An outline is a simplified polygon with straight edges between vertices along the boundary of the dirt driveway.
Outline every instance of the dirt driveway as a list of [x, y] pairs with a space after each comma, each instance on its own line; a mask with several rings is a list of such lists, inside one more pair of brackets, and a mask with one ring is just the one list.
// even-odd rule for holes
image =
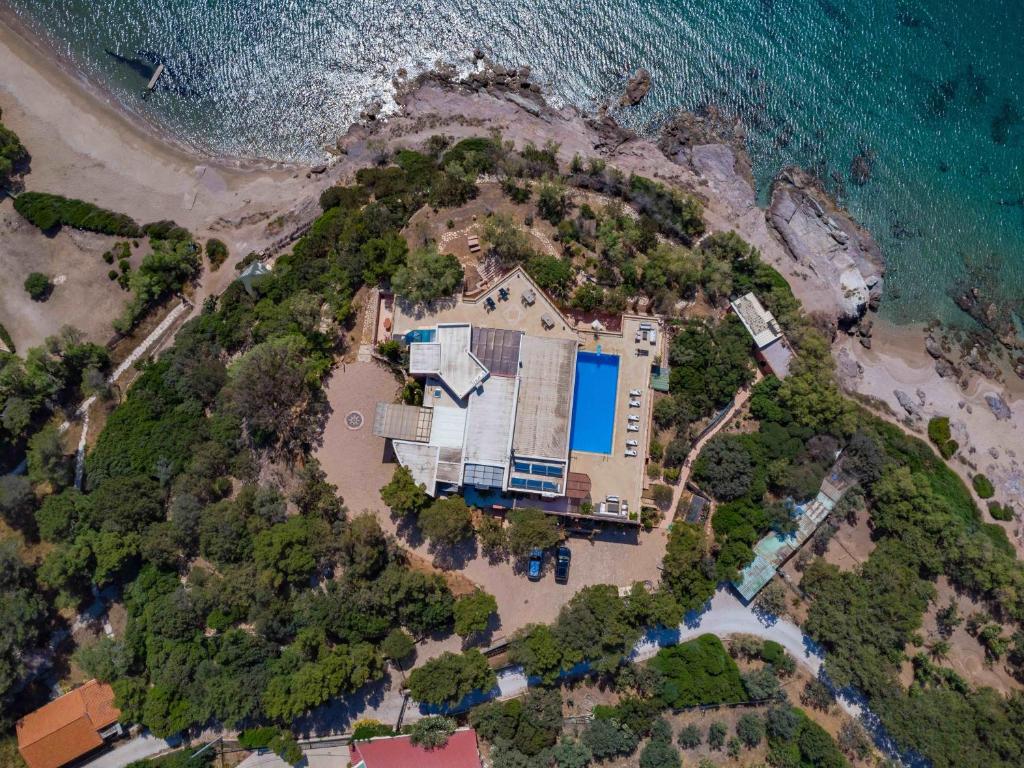
[[[605, 582], [625, 587], [638, 580], [657, 581], [667, 539], [667, 531], [659, 529], [649, 533], [616, 533], [608, 531], [593, 540], [574, 537], [568, 541], [573, 554], [568, 585], [555, 584], [550, 566], [541, 582], [531, 583], [508, 562], [491, 563], [474, 548], [445, 563], [454, 567], [497, 599], [501, 624], [493, 636], [507, 635], [530, 622], [549, 622], [556, 617], [559, 609], [582, 587]], [[385, 440], [372, 435], [372, 423], [376, 402], [393, 400], [399, 385], [389, 371], [374, 363], [350, 363], [335, 372], [328, 384], [327, 393], [333, 412], [317, 455], [330, 481], [336, 483], [352, 514], [368, 509], [376, 514], [383, 527], [421, 555], [438, 563], [437, 554], [430, 551], [414, 526], [399, 526], [380, 500], [379, 488], [389, 481], [396, 465], [385, 462]], [[362, 415], [362, 421], [354, 417], [348, 418], [353, 412]]]

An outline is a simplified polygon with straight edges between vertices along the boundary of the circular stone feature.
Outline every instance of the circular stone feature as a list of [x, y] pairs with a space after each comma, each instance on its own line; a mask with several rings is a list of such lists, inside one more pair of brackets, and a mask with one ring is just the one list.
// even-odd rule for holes
[[346, 415], [345, 420], [347, 427], [351, 430], [358, 430], [364, 425], [364, 416], [358, 411], [352, 411]]

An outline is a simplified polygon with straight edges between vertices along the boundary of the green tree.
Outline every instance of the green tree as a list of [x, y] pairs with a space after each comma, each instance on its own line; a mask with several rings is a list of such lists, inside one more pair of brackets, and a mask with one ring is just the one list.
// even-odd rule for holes
[[509, 655], [511, 662], [523, 665], [527, 675], [540, 677], [545, 684], [554, 684], [562, 667], [562, 651], [548, 624], [531, 624], [518, 631], [513, 637]]
[[604, 760], [619, 756], [632, 754], [637, 748], [639, 741], [639, 737], [627, 727], [612, 719], [599, 718], [592, 721], [583, 732], [582, 740], [597, 760]]
[[455, 633], [462, 637], [466, 638], [476, 633], [485, 631], [489, 627], [491, 618], [497, 611], [497, 602], [493, 596], [481, 590], [477, 590], [456, 600], [454, 608], [455, 624]]
[[708, 744], [711, 749], [716, 750], [721, 750], [725, 745], [728, 728], [724, 722], [720, 721], [716, 721], [711, 724], [708, 733]]
[[456, 704], [473, 691], [488, 691], [496, 684], [497, 679], [486, 658], [477, 649], [471, 649], [460, 655], [446, 652], [412, 671], [408, 679], [409, 692], [416, 701], [429, 705], [439, 706]]
[[76, 488], [68, 488], [63, 491], [46, 497], [40, 507], [35, 513], [36, 524], [40, 535], [44, 540], [52, 542], [63, 542], [71, 539], [76, 525], [82, 514], [82, 509], [86, 502], [81, 493]]
[[413, 303], [427, 303], [453, 295], [461, 285], [464, 277], [463, 269], [456, 256], [449, 254], [440, 254], [435, 246], [428, 246], [409, 253], [405, 264], [397, 268], [392, 278], [392, 287], [396, 294]]
[[489, 252], [498, 258], [501, 263], [506, 266], [527, 261], [536, 253], [531, 246], [529, 237], [521, 227], [509, 217], [501, 214], [492, 214], [484, 221], [483, 240], [488, 246]]
[[643, 749], [640, 754], [639, 764], [640, 768], [681, 768], [682, 764], [680, 755], [670, 743], [660, 740], [651, 740]]
[[470, 510], [461, 496], [436, 499], [430, 506], [420, 512], [419, 523], [422, 532], [430, 541], [433, 546], [452, 547], [472, 537], [474, 532]]
[[69, 456], [64, 450], [57, 427], [51, 423], [30, 438], [27, 458], [29, 479], [34, 483], [50, 482], [57, 490], [67, 485], [72, 481], [72, 468]]
[[685, 523], [676, 523], [671, 530], [663, 563], [662, 579], [664, 583], [678, 601], [684, 610], [697, 610], [713, 595], [716, 583], [713, 577], [713, 567], [706, 559], [706, 538], [702, 527], [695, 524]]
[[369, 512], [365, 512], [348, 521], [343, 529], [339, 539], [339, 548], [342, 562], [345, 566], [348, 573], [358, 579], [371, 579], [380, 573], [388, 563], [390, 555], [388, 539], [374, 515]]
[[44, 301], [48, 298], [53, 288], [53, 283], [47, 275], [38, 272], [34, 272], [29, 274], [24, 283], [24, 288], [34, 302]]
[[8, 706], [12, 690], [21, 678], [24, 670], [24, 656], [27, 651], [34, 648], [46, 626], [47, 608], [35, 585], [32, 573], [21, 561], [14, 540], [1, 540], [0, 545], [0, 725], [10, 726], [8, 713], [12, 711]]
[[35, 505], [35, 498], [30, 481], [24, 476], [6, 474], [0, 477], [0, 515], [7, 523], [16, 528], [21, 528], [31, 524], [31, 516], [32, 510]]
[[211, 238], [206, 242], [205, 249], [206, 255], [211, 265], [211, 269], [215, 271], [226, 261], [229, 255], [229, 250], [224, 242], [216, 238]]
[[547, 515], [541, 510], [533, 508], [514, 509], [508, 514], [509, 526], [508, 538], [511, 552], [517, 556], [524, 556], [533, 548], [545, 549], [555, 545], [562, 537], [554, 517]]
[[396, 628], [391, 630], [381, 643], [380, 649], [385, 658], [394, 662], [399, 663], [409, 658], [415, 649], [415, 643], [412, 637], [406, 631]]
[[325, 523], [301, 516], [294, 516], [257, 534], [253, 539], [255, 563], [276, 588], [288, 584], [299, 584], [308, 580], [316, 569], [318, 558], [323, 551], [328, 532]]
[[425, 491], [425, 486], [418, 484], [413, 480], [411, 472], [405, 466], [397, 465], [391, 480], [379, 490], [383, 501], [392, 511], [401, 514], [419, 513], [423, 509], [432, 501]]
[[677, 739], [678, 744], [685, 749], [694, 749], [700, 746], [703, 741], [703, 736], [701, 730], [697, 724], [688, 724], [681, 729]]
[[725, 501], [737, 499], [747, 494], [750, 490], [754, 475], [754, 464], [751, 454], [741, 438], [734, 436], [719, 436], [714, 438], [705, 446], [694, 464], [694, 479], [709, 491], [717, 499]]
[[764, 722], [758, 715], [751, 713], [746, 713], [740, 717], [736, 727], [736, 731], [739, 738], [747, 748], [752, 749], [758, 745], [764, 739]]
[[508, 537], [501, 518], [484, 513], [478, 522], [476, 532], [483, 552], [493, 558], [497, 559], [506, 555], [509, 546]]

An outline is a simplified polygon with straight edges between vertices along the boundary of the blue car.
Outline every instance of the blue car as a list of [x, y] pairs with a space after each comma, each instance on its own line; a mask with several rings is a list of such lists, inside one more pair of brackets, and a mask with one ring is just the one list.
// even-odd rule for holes
[[530, 551], [527, 573], [528, 579], [532, 581], [540, 581], [543, 571], [544, 552], [539, 548], [535, 548]]

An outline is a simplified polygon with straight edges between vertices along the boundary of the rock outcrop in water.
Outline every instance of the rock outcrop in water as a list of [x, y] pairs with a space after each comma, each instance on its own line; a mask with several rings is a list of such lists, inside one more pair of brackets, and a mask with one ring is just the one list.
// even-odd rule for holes
[[627, 84], [625, 91], [620, 101], [620, 106], [634, 106], [640, 103], [646, 96], [651, 86], [651, 76], [648, 70], [644, 68], [640, 68], [630, 79]]
[[800, 264], [809, 269], [826, 285], [830, 286], [834, 294], [840, 323], [847, 325], [855, 323], [869, 308], [875, 309], [880, 300], [883, 286], [884, 262], [879, 248], [870, 234], [836, 205], [810, 175], [798, 169], [788, 168], [773, 182], [770, 206], [767, 213], [769, 224], [779, 236], [789, 254]]

